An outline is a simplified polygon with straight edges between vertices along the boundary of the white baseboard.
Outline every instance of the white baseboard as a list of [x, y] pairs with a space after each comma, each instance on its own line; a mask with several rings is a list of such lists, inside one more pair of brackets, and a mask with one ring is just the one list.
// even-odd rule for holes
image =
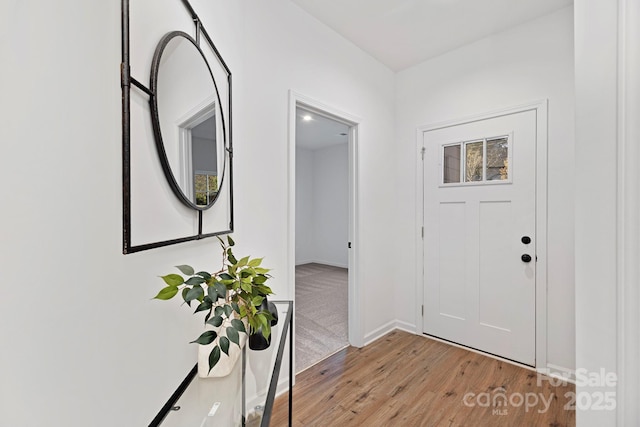
[[380, 338], [390, 332], [397, 329], [405, 331], [414, 334], [416, 333], [416, 329], [415, 325], [405, 322], [397, 320], [393, 320], [385, 324], [371, 332], [365, 335], [365, 346]]
[[321, 264], [329, 266], [337, 267], [342, 268], [348, 268], [348, 264], [346, 263], [338, 263], [324, 260], [312, 259], [313, 260], [296, 261], [296, 266], [313, 263]]
[[556, 379], [565, 381], [569, 383], [575, 384], [576, 380], [576, 373], [575, 369], [572, 369], [553, 364], [547, 363], [547, 369], [538, 369], [537, 372], [539, 373]]
[[371, 332], [366, 334], [364, 338], [364, 345], [366, 346], [370, 344], [374, 341], [378, 339], [395, 329], [395, 321], [392, 321], [385, 324]]
[[412, 324], [407, 322], [396, 320], [396, 329], [402, 330], [413, 334], [418, 334], [417, 328], [415, 324]]

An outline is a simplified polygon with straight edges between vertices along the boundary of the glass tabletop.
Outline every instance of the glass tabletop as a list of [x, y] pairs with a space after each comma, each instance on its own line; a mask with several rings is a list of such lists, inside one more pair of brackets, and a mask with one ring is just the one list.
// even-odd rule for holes
[[285, 361], [289, 369], [289, 395], [291, 396], [291, 373], [290, 363], [292, 350], [291, 341], [291, 328], [293, 303], [289, 301], [272, 301], [276, 305], [279, 319], [277, 325], [273, 326], [270, 346], [264, 350], [256, 351], [248, 349], [248, 343], [243, 349], [242, 354], [229, 375], [218, 378], [200, 378], [197, 374], [197, 365], [193, 368], [150, 425], [150, 427], [160, 426], [165, 427], [228, 427], [246, 426], [251, 427], [268, 426], [274, 399], [278, 390], [279, 374], [283, 361], [286, 343], [289, 343], [289, 358]]

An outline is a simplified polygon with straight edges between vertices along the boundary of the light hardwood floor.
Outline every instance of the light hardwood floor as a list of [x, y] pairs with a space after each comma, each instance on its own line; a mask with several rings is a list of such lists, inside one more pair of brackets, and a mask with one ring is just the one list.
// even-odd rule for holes
[[[350, 346], [298, 375], [293, 393], [293, 426], [300, 426], [495, 426], [546, 426], [555, 427], [575, 425], [575, 411], [564, 407], [569, 400], [565, 393], [576, 392], [571, 384], [555, 387], [545, 380], [538, 385], [537, 374], [533, 371], [423, 337], [395, 330], [361, 350]], [[287, 394], [276, 399], [270, 426], [287, 426]], [[506, 401], [499, 398], [503, 392]]]

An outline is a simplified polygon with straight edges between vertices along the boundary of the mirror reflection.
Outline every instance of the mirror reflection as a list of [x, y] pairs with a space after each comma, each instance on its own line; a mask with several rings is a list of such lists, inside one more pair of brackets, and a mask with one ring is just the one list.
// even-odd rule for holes
[[210, 204], [215, 199], [218, 189], [217, 154], [215, 150], [216, 146], [215, 131], [216, 126], [215, 121], [215, 116], [211, 116], [201, 123], [191, 129], [192, 149], [191, 163], [193, 167], [193, 195], [197, 206], [205, 206]]
[[222, 135], [221, 112], [217, 101], [216, 88], [208, 63], [192, 38], [181, 32], [174, 32], [166, 35], [161, 41], [156, 51], [152, 76], [152, 89], [155, 81], [155, 100], [157, 124], [154, 119], [157, 142], [162, 145], [165, 157], [163, 166], [172, 187], [186, 204], [197, 209], [205, 209], [213, 204], [216, 199], [222, 178], [224, 165], [224, 139]]

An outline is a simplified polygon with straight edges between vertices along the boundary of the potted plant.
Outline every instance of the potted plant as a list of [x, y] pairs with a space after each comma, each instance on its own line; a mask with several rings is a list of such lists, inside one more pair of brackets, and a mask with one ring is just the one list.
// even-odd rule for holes
[[222, 250], [222, 267], [218, 272], [196, 271], [189, 265], [176, 266], [186, 278], [179, 274], [169, 274], [161, 277], [166, 285], [154, 298], [161, 300], [169, 300], [179, 294], [187, 305], [197, 304], [194, 313], [205, 313], [204, 322], [208, 329], [192, 342], [209, 349], [207, 375], [203, 375], [199, 368], [200, 376], [207, 376], [220, 361], [223, 353], [229, 358], [233, 342], [236, 346], [236, 358], [248, 334], [260, 334], [265, 340], [269, 340], [274, 315], [269, 311], [268, 304], [264, 304], [267, 296], [274, 292], [265, 284], [270, 277], [268, 269], [261, 267], [262, 258], [252, 258], [248, 256], [237, 259], [234, 255], [232, 249], [236, 242], [228, 235], [226, 241], [218, 237]]

